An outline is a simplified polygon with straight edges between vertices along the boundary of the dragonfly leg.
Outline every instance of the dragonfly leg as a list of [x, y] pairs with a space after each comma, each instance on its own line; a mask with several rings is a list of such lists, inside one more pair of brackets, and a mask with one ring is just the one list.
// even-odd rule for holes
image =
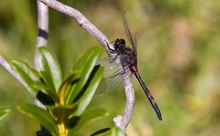
[[106, 42], [108, 41], [105, 41], [107, 45], [108, 49], [110, 53], [116, 53], [115, 50], [110, 48], [108, 43]]

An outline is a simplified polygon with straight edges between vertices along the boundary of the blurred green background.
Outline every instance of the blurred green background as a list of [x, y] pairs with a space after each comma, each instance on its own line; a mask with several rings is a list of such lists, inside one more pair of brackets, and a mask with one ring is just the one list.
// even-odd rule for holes
[[[63, 0], [61, 1], [79, 10], [96, 26], [113, 41], [117, 38], [126, 38], [123, 25], [121, 18], [121, 9], [127, 10], [127, 17], [130, 28], [133, 33], [137, 32], [138, 36], [137, 40], [138, 46], [138, 62], [139, 70], [145, 82], [155, 98], [160, 108], [163, 115], [163, 122], [158, 120], [139, 84], [134, 79], [134, 84], [136, 96], [136, 102], [134, 111], [131, 122], [128, 127], [127, 132], [128, 136], [220, 136], [220, 40], [220, 1], [214, 0], [156, 0], [129, 0], [125, 1], [111, 0]], [[1, 0], [0, 9], [0, 54], [9, 60], [16, 59], [21, 59], [26, 61], [33, 66], [33, 56], [35, 47], [37, 31], [37, 16], [36, 1], [32, 0]], [[69, 17], [50, 8], [49, 39], [48, 46], [55, 52], [61, 63], [64, 74], [71, 69], [74, 64], [85, 52], [89, 48], [93, 46], [101, 46], [98, 42]], [[8, 107], [13, 111], [0, 122], [0, 136], [27, 136], [34, 135], [36, 130], [39, 129], [38, 123], [30, 118], [25, 116], [17, 111], [16, 105], [23, 103], [33, 103], [33, 97], [9, 74], [0, 66], [0, 106]], [[102, 107], [108, 109], [110, 116], [91, 125], [86, 125], [83, 130], [78, 133], [83, 136], [90, 134], [100, 128], [108, 126], [112, 124], [112, 117], [123, 113], [125, 101], [124, 91], [121, 90], [111, 93], [95, 96], [93, 101], [89, 108], [98, 107]], [[107, 56], [103, 47], [103, 57]]]

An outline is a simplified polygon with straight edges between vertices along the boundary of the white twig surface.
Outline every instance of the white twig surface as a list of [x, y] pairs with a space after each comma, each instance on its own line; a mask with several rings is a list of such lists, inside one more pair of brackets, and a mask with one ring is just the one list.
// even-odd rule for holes
[[[38, 29], [44, 30], [44, 31], [48, 33], [48, 24], [49, 23], [48, 19], [49, 21], [48, 16], [48, 6], [47, 6], [41, 2], [37, 0], [37, 4], [38, 16]], [[47, 39], [43, 38], [45, 37], [37, 36], [36, 46], [35, 53], [34, 61], [34, 65], [37, 70], [41, 70], [40, 69], [38, 62], [37, 49], [41, 46], [46, 46], [47, 44]]]
[[[38, 28], [43, 30], [47, 32], [48, 32], [48, 26], [49, 22], [48, 15], [48, 6], [47, 6], [41, 2], [37, 0], [38, 14]], [[37, 47], [47, 45], [47, 39], [40, 37], [38, 37], [37, 42], [36, 48]]]
[[122, 77], [123, 81], [123, 84], [127, 86], [125, 86], [126, 104], [125, 109], [123, 115], [124, 116], [117, 115], [113, 120], [116, 126], [122, 129], [123, 132], [126, 132], [126, 129], [129, 123], [134, 109], [135, 97], [133, 86], [131, 81], [130, 74], [127, 72], [125, 75], [124, 73]]
[[[38, 31], [42, 30], [46, 32], [47, 34], [48, 32], [48, 21], [49, 23], [48, 14], [48, 6], [47, 6], [41, 2], [37, 0], [37, 4], [38, 16]], [[37, 52], [38, 48], [42, 46], [46, 46], [47, 44], [47, 39], [44, 37], [42, 37], [38, 35], [37, 38], [35, 50], [34, 65], [35, 69], [39, 71], [40, 71], [39, 60], [38, 62], [39, 57]], [[37, 99], [35, 99], [35, 103], [38, 107], [42, 107], [40, 108], [46, 109], [46, 107]]]
[[[89, 34], [96, 38], [105, 48], [112, 57], [114, 55], [109, 53], [111, 52], [109, 51], [107, 46], [110, 45], [111, 48], [112, 46], [112, 44], [106, 36], [99, 30], [84, 16], [78, 11], [75, 9], [56, 0], [38, 0], [40, 1], [46, 5], [55, 9], [75, 19], [79, 25], [80, 26], [82, 26], [85, 30], [89, 32]], [[122, 76], [124, 87], [125, 85], [126, 103], [125, 110], [123, 116], [117, 115], [119, 116], [115, 117], [113, 121], [114, 121], [115, 125], [121, 129], [124, 133], [126, 133], [126, 129], [130, 121], [133, 111], [134, 107], [135, 99], [134, 91], [130, 76], [127, 74], [123, 74]], [[120, 62], [116, 61], [118, 64], [119, 66], [120, 64]]]
[[93, 25], [90, 21], [77, 10], [56, 0], [38, 0], [40, 1], [48, 6], [53, 8], [75, 19], [80, 26], [81, 26], [94, 37], [104, 46], [106, 50], [108, 50], [107, 46], [107, 42], [110, 46], [111, 44], [111, 43], [107, 37]]

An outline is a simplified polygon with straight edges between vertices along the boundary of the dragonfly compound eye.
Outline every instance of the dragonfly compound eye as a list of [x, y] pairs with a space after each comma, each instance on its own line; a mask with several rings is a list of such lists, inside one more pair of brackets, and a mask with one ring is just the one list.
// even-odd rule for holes
[[114, 48], [117, 49], [119, 48], [120, 44], [120, 39], [116, 39], [114, 43]]
[[116, 50], [120, 50], [124, 48], [125, 48], [125, 40], [123, 39], [116, 39], [114, 43], [114, 47]]
[[125, 44], [125, 40], [124, 39], [120, 39], [120, 44], [126, 45]]

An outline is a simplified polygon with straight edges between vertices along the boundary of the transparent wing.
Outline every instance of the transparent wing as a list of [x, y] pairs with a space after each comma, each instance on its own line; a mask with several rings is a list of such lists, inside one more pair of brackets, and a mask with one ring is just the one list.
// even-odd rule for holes
[[114, 59], [113, 61], [112, 58], [107, 57], [107, 58], [98, 61], [98, 64], [102, 65], [104, 68], [104, 77], [101, 81], [96, 92], [96, 94], [99, 94], [113, 92], [117, 90], [123, 90], [123, 85], [121, 79], [121, 75], [125, 74], [126, 72], [130, 72], [128, 67], [127, 66], [121, 69], [119, 69]]
[[120, 76], [115, 76], [113, 77], [103, 78], [100, 83], [95, 94], [112, 93], [110, 92], [120, 91], [118, 90], [122, 91], [123, 89], [123, 84], [121, 79]]
[[[137, 55], [136, 40], [137, 39], [134, 39], [133, 40], [132, 35], [129, 28], [126, 16], [126, 11], [123, 10], [122, 13], [122, 17], [124, 26], [125, 32], [130, 43], [131, 43], [132, 47], [136, 54]], [[135, 38], [136, 38], [136, 34], [135, 33]]]

